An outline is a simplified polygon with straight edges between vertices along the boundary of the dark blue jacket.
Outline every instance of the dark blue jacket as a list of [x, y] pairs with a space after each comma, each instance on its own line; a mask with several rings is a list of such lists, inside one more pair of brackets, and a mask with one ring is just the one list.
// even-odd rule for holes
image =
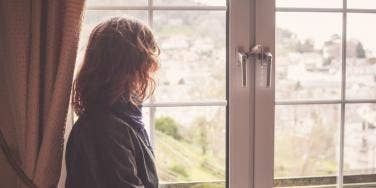
[[98, 110], [81, 116], [75, 124], [69, 136], [66, 153], [66, 163], [67, 171], [66, 188], [158, 188], [158, 180], [153, 153], [143, 127], [138, 126], [137, 123], [132, 122], [126, 114], [118, 113], [118, 107], [111, 111], [102, 111]]

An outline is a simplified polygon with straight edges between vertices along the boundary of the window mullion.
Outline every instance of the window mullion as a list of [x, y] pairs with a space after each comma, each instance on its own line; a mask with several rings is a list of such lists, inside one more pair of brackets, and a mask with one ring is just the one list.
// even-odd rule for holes
[[346, 70], [347, 38], [347, 0], [343, 0], [342, 25], [342, 72], [341, 93], [341, 116], [339, 142], [340, 140], [339, 151], [339, 162], [338, 177], [337, 184], [338, 188], [342, 188], [343, 187], [344, 167], [344, 149], [345, 125], [346, 97]]
[[153, 27], [153, 0], [148, 0], [148, 23], [151, 28]]
[[[150, 137], [150, 141], [153, 148], [155, 147], [155, 118], [156, 108], [155, 106], [151, 106], [149, 109], [149, 121]], [[153, 28], [153, 0], [148, 0], [148, 23], [151, 28]], [[154, 94], [153, 94], [150, 99], [150, 104], [152, 104], [155, 102], [155, 98]]]

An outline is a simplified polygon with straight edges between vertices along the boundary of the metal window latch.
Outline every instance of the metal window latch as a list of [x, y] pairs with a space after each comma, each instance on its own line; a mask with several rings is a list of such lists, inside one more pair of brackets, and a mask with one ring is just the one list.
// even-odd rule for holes
[[242, 87], [247, 87], [247, 67], [246, 63], [250, 58], [254, 58], [255, 62], [255, 63], [259, 63], [261, 70], [261, 77], [260, 82], [261, 86], [268, 88], [271, 86], [271, 77], [272, 79], [271, 70], [272, 66], [273, 56], [268, 47], [265, 47], [261, 45], [255, 45], [254, 47], [249, 50], [251, 51], [245, 52], [241, 49], [243, 48], [237, 48], [236, 50], [237, 60], [237, 64], [241, 67], [242, 77]]

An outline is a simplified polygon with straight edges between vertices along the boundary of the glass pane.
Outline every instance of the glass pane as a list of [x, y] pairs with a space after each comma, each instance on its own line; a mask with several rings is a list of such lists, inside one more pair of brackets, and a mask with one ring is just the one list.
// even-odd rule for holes
[[142, 5], [146, 6], [148, 1], [149, 0], [87, 0], [86, 2], [87, 6], [138, 6]]
[[127, 11], [121, 10], [88, 10], [85, 14], [80, 34], [79, 49], [78, 47], [77, 61], [78, 67], [81, 62], [82, 62], [85, 50], [87, 45], [88, 39], [93, 28], [102, 21], [103, 21], [112, 17], [121, 16], [129, 17], [133, 17], [139, 19], [145, 23], [147, 22], [147, 11], [137, 11], [131, 10]]
[[348, 8], [352, 8], [357, 9], [357, 8], [362, 9], [376, 9], [376, 1], [374, 0], [348, 0]]
[[376, 15], [372, 14], [363, 14], [353, 13], [348, 15], [348, 25], [347, 58], [347, 92], [346, 94], [347, 98], [355, 99], [368, 98], [376, 99], [376, 39], [375, 35], [376, 31], [376, 25], [374, 24], [376, 19]]
[[153, 28], [157, 36], [159, 44], [161, 48], [160, 63], [161, 67], [157, 74], [159, 86], [156, 88], [155, 97], [158, 102], [163, 101], [202, 101], [225, 100], [226, 82], [226, 15], [225, 11], [156, 11], [154, 14], [155, 18]]
[[[276, 0], [276, 6], [279, 7], [287, 7], [306, 8], [341, 8], [342, 6], [342, 0]], [[354, 0], [356, 1], [358, 0]]]
[[154, 0], [156, 5], [171, 6], [226, 6], [226, 0]]
[[[344, 172], [345, 174], [344, 181], [352, 184], [358, 183], [356, 187], [373, 187], [376, 185], [376, 104], [348, 104], [346, 107], [345, 142], [344, 149]], [[373, 182], [372, 186], [369, 182]]]
[[[144, 116], [149, 116], [146, 121], [153, 119], [155, 127], [154, 144], [158, 174], [162, 185], [170, 184], [179, 185], [187, 184], [183, 187], [225, 187], [226, 161], [226, 107], [162, 107], [156, 109], [155, 113], [150, 113], [150, 108], [144, 108]], [[202, 182], [197, 185], [193, 182]]]
[[276, 100], [290, 100], [331, 99], [340, 99], [341, 81], [341, 35], [342, 19], [341, 14], [333, 13], [276, 13]]
[[[303, 178], [312, 178], [322, 176], [335, 176], [337, 172], [337, 151], [339, 146], [338, 141], [338, 135], [340, 120], [340, 105], [277, 105], [275, 109], [275, 159], [274, 176], [276, 179]], [[308, 180], [305, 186], [309, 186], [310, 182]]]
[[353, 174], [376, 174], [376, 104], [348, 104], [346, 108], [346, 116], [345, 139], [345, 146], [344, 171], [346, 175]]

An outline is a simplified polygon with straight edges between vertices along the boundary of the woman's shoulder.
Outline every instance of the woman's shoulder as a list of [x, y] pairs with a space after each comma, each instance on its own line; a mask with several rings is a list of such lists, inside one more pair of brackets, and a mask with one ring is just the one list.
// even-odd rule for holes
[[87, 114], [80, 116], [74, 125], [72, 130], [71, 135], [75, 137], [82, 137], [86, 138], [90, 140], [94, 139], [99, 141], [100, 140], [109, 138], [130, 139], [135, 139], [137, 138], [132, 128], [125, 122], [121, 119], [110, 113], [103, 113]]
[[125, 132], [133, 132], [128, 124], [120, 118], [109, 112], [94, 112], [96, 113], [91, 113], [85, 114], [80, 117], [79, 118], [75, 124], [75, 126], [79, 126], [88, 131], [98, 131], [103, 134], [110, 132], [116, 131]]

